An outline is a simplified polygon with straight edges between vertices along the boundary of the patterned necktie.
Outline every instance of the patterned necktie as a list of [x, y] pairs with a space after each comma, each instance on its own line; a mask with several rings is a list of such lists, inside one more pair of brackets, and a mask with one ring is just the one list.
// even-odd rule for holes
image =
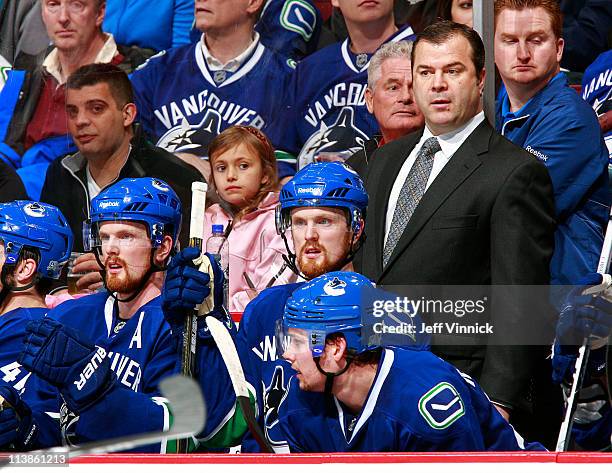
[[392, 221], [383, 252], [383, 266], [386, 266], [408, 222], [413, 214], [425, 191], [426, 187], [432, 168], [435, 153], [442, 149], [436, 137], [431, 137], [426, 140], [418, 153], [415, 161], [401, 189], [396, 205]]

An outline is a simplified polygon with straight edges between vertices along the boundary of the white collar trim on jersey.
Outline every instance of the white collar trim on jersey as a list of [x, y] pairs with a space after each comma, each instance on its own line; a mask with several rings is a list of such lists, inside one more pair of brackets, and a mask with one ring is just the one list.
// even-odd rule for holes
[[215, 87], [220, 88], [232, 84], [240, 79], [253, 69], [265, 51], [265, 48], [259, 40], [259, 35], [257, 34], [253, 42], [245, 52], [240, 55], [246, 55], [243, 59], [244, 61], [249, 54], [251, 54], [249, 58], [245, 62], [240, 64], [237, 68], [236, 73], [232, 75], [229, 79], [220, 84], [216, 84], [211, 75], [209, 69], [203, 48], [199, 45], [203, 45], [204, 41], [202, 35], [202, 41], [196, 46], [195, 51], [196, 61], [205, 80]]
[[[343, 58], [347, 66], [356, 73], [364, 72], [368, 68], [370, 61], [368, 60], [366, 64], [361, 68], [359, 68], [354, 64], [349, 51], [350, 38], [346, 38], [342, 44], [341, 49]], [[396, 34], [382, 44], [400, 41], [414, 34], [414, 32], [410, 26], [406, 28], [396, 33]]]
[[114, 297], [110, 294], [105, 303], [104, 312], [105, 320], [107, 328], [107, 337], [110, 337], [111, 332], [113, 323], [114, 301], [115, 301]]
[[377, 402], [380, 392], [394, 362], [394, 351], [385, 348], [380, 368], [366, 402], [359, 416], [358, 421], [352, 434], [348, 440], [344, 425], [344, 415], [343, 410], [338, 400], [334, 396], [334, 401], [338, 410], [340, 426], [344, 435], [346, 441], [349, 443], [355, 438], [358, 432], [368, 420], [372, 413]]

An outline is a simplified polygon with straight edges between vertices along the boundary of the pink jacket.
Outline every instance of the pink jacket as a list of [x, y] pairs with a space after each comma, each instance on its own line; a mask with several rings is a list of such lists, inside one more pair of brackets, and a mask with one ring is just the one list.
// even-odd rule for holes
[[[257, 209], [244, 216], [241, 220], [233, 225], [228, 237], [229, 249], [229, 271], [230, 277], [229, 286], [230, 312], [242, 312], [248, 303], [256, 294], [270, 285], [286, 284], [294, 281], [298, 278], [286, 265], [282, 256], [286, 251], [282, 238], [276, 233], [275, 222], [275, 208], [278, 203], [278, 194], [271, 192], [266, 196]], [[212, 224], [223, 224], [225, 230], [231, 218], [219, 204], [214, 204], [206, 210], [206, 220], [204, 232], [204, 243], [212, 234]], [[255, 290], [250, 287], [245, 274], [249, 277]]]

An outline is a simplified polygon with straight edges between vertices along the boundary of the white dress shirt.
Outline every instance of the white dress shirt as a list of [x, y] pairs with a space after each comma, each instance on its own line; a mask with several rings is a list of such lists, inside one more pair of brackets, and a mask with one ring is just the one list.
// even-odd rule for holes
[[[438, 175], [467, 138], [484, 119], [484, 112], [480, 112], [461, 127], [451, 132], [437, 136], [441, 149], [435, 154], [432, 169], [425, 189], [425, 193]], [[395, 180], [390, 194], [386, 212], [385, 227], [384, 245], [386, 242], [399, 196], [404, 183], [410, 171], [416, 160], [417, 155], [426, 140], [434, 136], [426, 125], [423, 135], [420, 140], [415, 146], [403, 164]]]
[[203, 32], [201, 39], [201, 43], [203, 54], [209, 69], [212, 71], [224, 70], [233, 73], [237, 71], [240, 67], [252, 54], [259, 43], [259, 33], [254, 32], [253, 40], [246, 50], [234, 58], [224, 64], [212, 55], [206, 45], [205, 39], [205, 35]]

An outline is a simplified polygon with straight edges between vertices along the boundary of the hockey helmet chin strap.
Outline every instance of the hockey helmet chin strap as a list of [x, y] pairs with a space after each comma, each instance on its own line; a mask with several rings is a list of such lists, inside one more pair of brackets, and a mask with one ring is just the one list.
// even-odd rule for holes
[[325, 395], [331, 396], [333, 386], [334, 378], [341, 375], [347, 371], [351, 364], [354, 356], [347, 354], [345, 367], [340, 370], [340, 371], [333, 373], [328, 372], [322, 369], [320, 365], [320, 357], [314, 358], [315, 363], [317, 368], [326, 378], [324, 392]]
[[[156, 248], [152, 248], [150, 254], [150, 264], [149, 268], [142, 278], [140, 283], [130, 296], [126, 297], [125, 299], [121, 299], [118, 297], [118, 293], [110, 291], [106, 282], [106, 273], [105, 269], [99, 271], [102, 277], [103, 286], [117, 302], [125, 303], [130, 302], [138, 296], [145, 286], [152, 275], [157, 272], [165, 271], [168, 265], [158, 266], [154, 261], [154, 255]], [[105, 267], [101, 260], [101, 249], [96, 248], [93, 252], [98, 263], [101, 268]]]
[[0, 305], [4, 302], [9, 293], [17, 293], [25, 291], [33, 287], [40, 281], [41, 277], [39, 273], [36, 273], [30, 283], [23, 286], [16, 287], [11, 285], [8, 281], [8, 275], [9, 269], [12, 270], [17, 266], [14, 264], [10, 265], [4, 265], [0, 274], [0, 280], [2, 284], [2, 289], [0, 292]]

